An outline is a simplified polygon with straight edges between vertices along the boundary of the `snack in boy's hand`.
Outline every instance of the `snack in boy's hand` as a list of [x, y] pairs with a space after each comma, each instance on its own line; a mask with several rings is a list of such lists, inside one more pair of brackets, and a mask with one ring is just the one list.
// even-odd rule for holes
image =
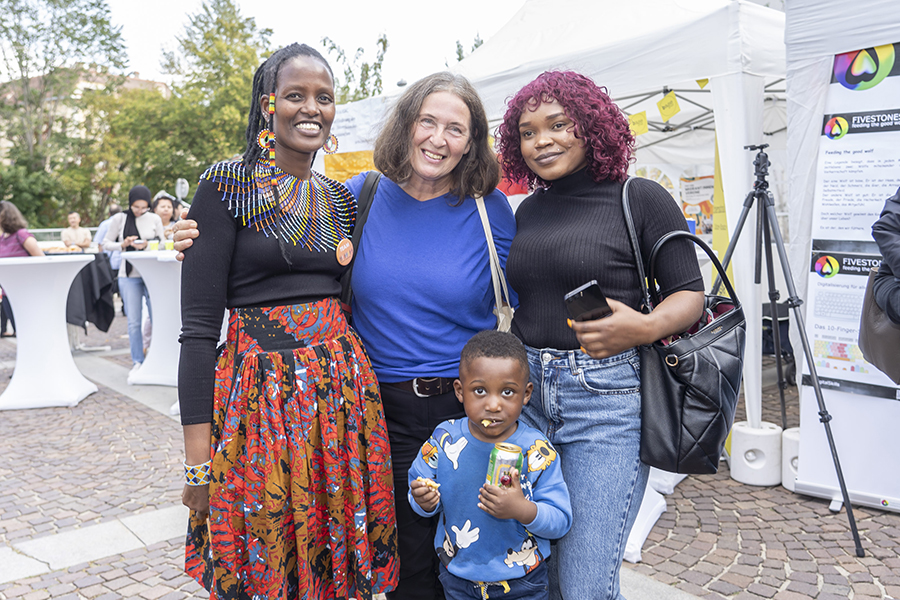
[[437, 483], [429, 478], [421, 477], [417, 477], [415, 481], [419, 481], [423, 483], [428, 487], [437, 491], [441, 484]]

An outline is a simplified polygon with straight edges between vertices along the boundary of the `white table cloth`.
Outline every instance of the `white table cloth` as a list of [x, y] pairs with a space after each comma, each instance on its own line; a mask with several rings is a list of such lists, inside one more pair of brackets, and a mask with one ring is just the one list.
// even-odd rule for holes
[[181, 309], [180, 304], [181, 282], [181, 263], [175, 259], [176, 251], [156, 251], [122, 252], [122, 258], [132, 263], [140, 273], [148, 290], [153, 313], [151, 342], [145, 359], [140, 368], [130, 374], [128, 378], [128, 384], [177, 386], [177, 373], [181, 346], [178, 340], [181, 330]]
[[0, 258], [0, 285], [8, 293], [15, 315], [17, 339], [16, 364], [11, 381], [0, 397], [0, 409], [17, 409], [68, 406], [74, 406], [98, 388], [78, 371], [71, 354], [66, 324], [66, 304], [70, 286], [81, 269], [96, 258], [92, 253], [58, 256]]

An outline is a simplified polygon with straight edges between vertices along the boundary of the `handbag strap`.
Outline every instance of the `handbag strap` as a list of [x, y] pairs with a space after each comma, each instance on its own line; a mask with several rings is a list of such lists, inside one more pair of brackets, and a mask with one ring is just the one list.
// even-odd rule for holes
[[729, 296], [734, 302], [736, 307], [741, 307], [740, 302], [724, 269], [713, 251], [702, 239], [686, 231], [673, 231], [666, 234], [657, 241], [651, 251], [649, 263], [649, 280], [645, 275], [644, 266], [628, 197], [628, 187], [633, 178], [628, 178], [623, 186], [622, 200], [626, 223], [630, 241], [637, 265], [641, 285], [644, 304], [649, 311], [660, 302], [655, 276], [655, 262], [660, 249], [666, 242], [676, 238], [685, 238], [689, 239], [699, 246], [711, 259], [728, 291]]
[[[724, 268], [712, 249], [701, 239], [697, 236], [686, 231], [677, 230], [667, 233], [657, 241], [652, 250], [649, 261], [649, 278], [650, 282], [655, 282], [655, 265], [656, 259], [663, 245], [673, 239], [681, 238], [685, 238], [691, 241], [702, 249], [709, 257], [716, 268], [722, 281], [726, 288], [730, 299], [734, 302], [736, 308], [740, 308], [741, 304], [735, 292]], [[660, 302], [655, 284], [651, 289], [652, 300], [656, 303]]]
[[368, 216], [377, 188], [382, 176], [379, 171], [370, 171], [367, 175], [357, 201], [357, 214], [351, 240], [354, 253], [348, 268], [341, 277], [340, 282], [342, 289], [341, 302], [349, 308], [352, 297], [351, 279], [353, 266], [358, 255], [363, 228]]
[[647, 283], [642, 256], [637, 236], [628, 196], [628, 188], [633, 178], [629, 177], [623, 184], [622, 195], [622, 201], [626, 224], [629, 237], [635, 259], [642, 291], [642, 300], [647, 311], [651, 311], [653, 306]]
[[505, 278], [501, 268], [499, 259], [494, 242], [491, 228], [483, 197], [477, 196], [475, 200], [486, 238], [489, 255], [489, 261], [496, 305], [498, 309], [505, 304], [510, 305], [509, 298], [509, 293]]

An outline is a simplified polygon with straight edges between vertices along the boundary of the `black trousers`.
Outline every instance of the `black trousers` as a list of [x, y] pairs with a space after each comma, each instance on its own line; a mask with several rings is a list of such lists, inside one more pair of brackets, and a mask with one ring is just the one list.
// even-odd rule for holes
[[426, 398], [421, 398], [409, 392], [385, 384], [380, 387], [390, 444], [394, 479], [400, 566], [400, 580], [396, 590], [387, 594], [388, 600], [444, 600], [443, 589], [438, 579], [439, 562], [434, 545], [434, 539], [438, 524], [438, 517], [424, 518], [413, 512], [408, 500], [408, 470], [424, 444], [438, 424], [446, 420], [464, 417], [463, 407], [453, 392]]
[[8, 296], [4, 293], [2, 300], [2, 307], [0, 307], [0, 333], [6, 333], [7, 327], [7, 321], [12, 325], [13, 334], [16, 330], [14, 318], [10, 302]]

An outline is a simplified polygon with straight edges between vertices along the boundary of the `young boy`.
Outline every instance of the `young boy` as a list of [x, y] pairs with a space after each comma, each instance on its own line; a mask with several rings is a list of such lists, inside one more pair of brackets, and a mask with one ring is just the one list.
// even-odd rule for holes
[[[545, 562], [550, 553], [550, 539], [562, 537], [571, 525], [572, 515], [569, 496], [556, 451], [541, 433], [516, 421], [532, 393], [526, 352], [520, 341], [511, 334], [485, 330], [472, 337], [461, 352], [460, 377], [454, 383], [456, 395], [464, 406], [466, 418], [440, 423], [409, 470], [409, 500], [414, 511], [426, 518], [442, 512], [434, 546], [441, 560], [440, 578], [447, 599], [472, 598], [536, 599], [548, 597], [548, 577]], [[485, 483], [492, 449], [502, 442], [520, 447], [524, 459], [521, 473], [514, 468], [495, 485]]]

